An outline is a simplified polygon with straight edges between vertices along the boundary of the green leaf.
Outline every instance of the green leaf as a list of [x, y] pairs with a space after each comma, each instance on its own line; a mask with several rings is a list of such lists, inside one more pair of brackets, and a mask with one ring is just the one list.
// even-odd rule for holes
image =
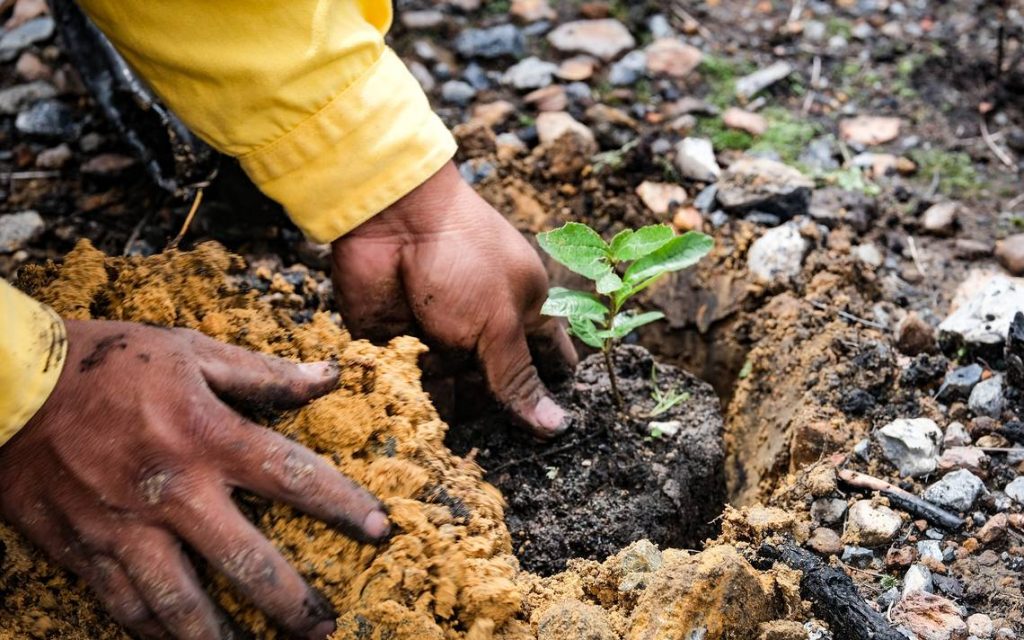
[[598, 349], [602, 348], [604, 344], [604, 340], [598, 335], [598, 331], [593, 322], [588, 318], [569, 318], [569, 329], [570, 333], [578, 338], [587, 345]]
[[618, 314], [613, 320], [612, 326], [610, 330], [611, 337], [617, 339], [621, 339], [637, 328], [644, 325], [661, 319], [665, 317], [662, 312], [654, 311], [639, 314], [625, 313]]
[[586, 318], [597, 321], [603, 321], [607, 316], [609, 311], [595, 295], [582, 292], [558, 287], [554, 287], [549, 290], [549, 296], [542, 307], [541, 314], [551, 316], [573, 318]]
[[612, 269], [610, 262], [610, 249], [607, 243], [593, 230], [583, 224], [570, 222], [561, 227], [551, 231], [538, 234], [537, 238], [542, 249], [558, 262], [576, 273], [595, 281], [607, 275]]
[[622, 280], [614, 270], [611, 270], [596, 281], [596, 289], [600, 294], [607, 295], [612, 293], [620, 289], [624, 286]]
[[645, 226], [635, 231], [625, 230], [614, 237], [611, 243], [611, 250], [614, 261], [630, 261], [639, 259], [653, 252], [674, 238], [675, 234], [670, 225], [660, 224]]
[[[623, 282], [633, 288], [631, 294], [650, 284], [653, 279], [666, 273], [681, 270], [693, 265], [713, 248], [714, 242], [711, 237], [702, 233], [690, 231], [680, 236], [674, 237], [654, 251], [633, 263], [626, 271]], [[642, 283], [643, 287], [637, 288]]]

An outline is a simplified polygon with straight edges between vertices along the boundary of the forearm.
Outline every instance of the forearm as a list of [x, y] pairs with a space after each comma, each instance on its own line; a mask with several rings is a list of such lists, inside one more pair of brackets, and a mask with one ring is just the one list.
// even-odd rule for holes
[[0, 445], [11, 438], [38, 410], [51, 393], [61, 372], [66, 354], [66, 342], [64, 324], [51, 308], [36, 302], [0, 279]]
[[438, 170], [454, 153], [455, 141], [431, 109], [420, 87], [395, 54], [384, 45], [383, 35], [391, 23], [391, 3], [381, 0], [298, 0], [289, 3], [187, 0], [126, 3], [113, 0], [81, 0], [81, 4], [129, 62], [191, 128], [220, 151], [239, 158], [244, 169], [265, 193], [282, 203], [295, 222], [313, 239], [325, 242], [340, 236], [402, 197]]

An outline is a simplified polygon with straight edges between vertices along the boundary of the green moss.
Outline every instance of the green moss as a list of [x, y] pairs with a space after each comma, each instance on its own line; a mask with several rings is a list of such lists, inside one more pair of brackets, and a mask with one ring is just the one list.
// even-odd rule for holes
[[817, 176], [818, 182], [824, 185], [831, 185], [847, 191], [855, 191], [863, 193], [870, 196], [878, 196], [881, 192], [880, 187], [866, 178], [861, 168], [857, 167], [847, 167], [847, 168], [836, 170]]
[[636, 102], [644, 104], [650, 103], [653, 96], [652, 82], [644, 77], [636, 82], [634, 89]]
[[754, 143], [754, 138], [746, 132], [727, 128], [720, 117], [700, 118], [696, 131], [700, 136], [708, 138], [716, 151], [725, 150], [748, 150]]
[[755, 151], [765, 151], [770, 150], [776, 152], [783, 161], [790, 164], [796, 163], [799, 157], [810, 141], [821, 133], [820, 126], [809, 120], [796, 117], [787, 110], [777, 107], [770, 107], [763, 110], [762, 114], [767, 120], [769, 125], [766, 131], [750, 148]]
[[750, 62], [738, 62], [712, 55], [708, 55], [703, 58], [699, 68], [709, 86], [709, 91], [704, 99], [722, 110], [735, 102], [735, 83], [737, 78], [757, 70]]
[[839, 36], [848, 39], [852, 36], [852, 25], [849, 20], [837, 17], [831, 17], [826, 23], [826, 32], [830, 37]]
[[938, 177], [938, 185], [939, 191], [948, 196], [970, 196], [976, 194], [981, 186], [978, 174], [970, 157], [964, 152], [950, 152], [937, 149], [911, 151], [910, 157], [917, 164], [919, 169], [918, 174], [922, 180], [929, 182]]

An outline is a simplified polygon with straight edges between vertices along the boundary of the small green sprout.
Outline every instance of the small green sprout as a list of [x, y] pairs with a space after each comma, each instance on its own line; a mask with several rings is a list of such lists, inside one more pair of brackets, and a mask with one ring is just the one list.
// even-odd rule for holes
[[626, 302], [667, 274], [690, 267], [711, 250], [714, 243], [710, 236], [693, 231], [677, 236], [669, 225], [649, 225], [634, 231], [628, 229], [618, 233], [609, 244], [595, 231], [585, 224], [570, 222], [560, 228], [537, 235], [539, 244], [552, 258], [572, 271], [594, 282], [596, 293], [571, 290], [559, 287], [552, 288], [541, 310], [544, 315], [567, 318], [571, 333], [586, 344], [603, 352], [615, 403], [621, 407], [622, 402], [612, 364], [612, 351], [614, 344], [639, 327], [665, 317], [661, 312], [636, 313], [622, 310]]
[[689, 400], [690, 396], [689, 392], [679, 392], [675, 390], [663, 391], [658, 383], [656, 365], [652, 365], [651, 376], [651, 381], [652, 389], [651, 398], [655, 402], [655, 406], [649, 413], [648, 417], [652, 418], [660, 416], [670, 410], [678, 404]]

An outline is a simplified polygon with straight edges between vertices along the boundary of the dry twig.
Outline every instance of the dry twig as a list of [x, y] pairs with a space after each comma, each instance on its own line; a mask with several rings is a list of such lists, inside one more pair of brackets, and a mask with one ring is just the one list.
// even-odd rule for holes
[[1011, 158], [1007, 155], [1005, 151], [996, 144], [988, 129], [986, 119], [982, 116], [980, 119], [980, 128], [984, 142], [1001, 163], [1011, 169], [1015, 168], [1015, 164]]

